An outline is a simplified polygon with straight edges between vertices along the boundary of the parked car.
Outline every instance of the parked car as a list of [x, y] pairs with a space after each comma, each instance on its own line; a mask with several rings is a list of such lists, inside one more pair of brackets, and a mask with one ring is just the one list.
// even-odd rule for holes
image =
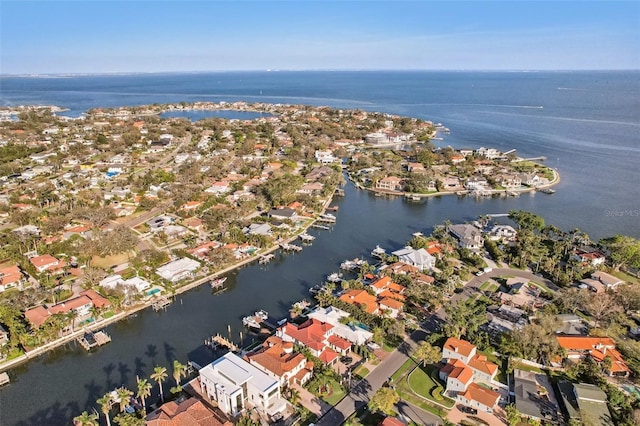
[[353, 358], [349, 356], [344, 356], [340, 358], [340, 361], [344, 364], [351, 364], [349, 363], [353, 362]]
[[461, 412], [468, 414], [475, 415], [477, 414], [477, 409], [463, 405], [459, 405], [458, 408]]

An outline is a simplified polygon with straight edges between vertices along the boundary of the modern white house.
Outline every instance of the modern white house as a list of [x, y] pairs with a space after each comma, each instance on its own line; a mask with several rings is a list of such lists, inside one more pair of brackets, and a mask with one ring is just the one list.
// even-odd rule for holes
[[321, 322], [330, 324], [334, 326], [334, 334], [347, 340], [353, 344], [358, 345], [365, 345], [372, 337], [374, 334], [357, 326], [344, 324], [340, 322], [341, 318], [349, 317], [348, 313], [332, 306], [325, 307], [327, 308], [318, 307], [312, 312], [308, 314], [309, 318], [315, 319]]
[[284, 411], [287, 402], [281, 397], [280, 382], [265, 373], [233, 353], [228, 353], [210, 364], [199, 370], [199, 379], [202, 393], [217, 403], [219, 409], [227, 415], [234, 417], [242, 413], [245, 409], [254, 408], [267, 415], [272, 415]]
[[156, 273], [163, 278], [173, 282], [177, 282], [185, 278], [193, 276], [194, 272], [200, 267], [200, 263], [192, 259], [185, 257], [168, 263], [156, 269]]
[[137, 292], [142, 292], [150, 288], [151, 284], [146, 280], [142, 278], [136, 276], [126, 280], [124, 280], [121, 275], [115, 274], [107, 277], [100, 281], [99, 286], [106, 288], [113, 289], [119, 285], [127, 287], [135, 288]]

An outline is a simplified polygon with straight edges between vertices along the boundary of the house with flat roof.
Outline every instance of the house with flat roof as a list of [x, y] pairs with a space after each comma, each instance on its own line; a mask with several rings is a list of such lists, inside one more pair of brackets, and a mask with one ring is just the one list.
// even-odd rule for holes
[[349, 317], [348, 313], [332, 306], [325, 307], [327, 308], [318, 307], [312, 312], [308, 314], [308, 317], [334, 326], [334, 334], [350, 342], [355, 345], [365, 345], [372, 337], [374, 333], [352, 324], [344, 324], [340, 322], [342, 318]]
[[211, 401], [215, 401], [218, 407], [224, 414], [235, 417], [247, 409], [253, 408], [266, 415], [270, 416], [284, 411], [286, 407], [286, 402], [281, 396], [280, 382], [231, 352], [224, 355], [215, 361], [199, 370], [199, 379], [202, 393]]

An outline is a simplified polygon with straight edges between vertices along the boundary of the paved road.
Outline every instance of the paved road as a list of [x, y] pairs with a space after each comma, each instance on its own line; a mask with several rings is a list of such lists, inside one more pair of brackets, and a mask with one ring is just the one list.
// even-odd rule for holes
[[[351, 392], [315, 424], [323, 426], [333, 426], [342, 424], [345, 420], [361, 407], [367, 403], [369, 399], [392, 375], [398, 369], [404, 364], [419, 342], [423, 341], [427, 335], [439, 329], [445, 318], [444, 307], [433, 314], [422, 324], [422, 328], [415, 331], [392, 353], [383, 361], [364, 379], [354, 386]], [[455, 304], [462, 300], [470, 297], [479, 291], [479, 287], [489, 278], [504, 276], [513, 276], [544, 283], [552, 290], [556, 291], [557, 287], [550, 281], [535, 275], [529, 271], [525, 271], [506, 268], [497, 268], [480, 276], [475, 276], [465, 284], [462, 291], [452, 296], [449, 302]], [[400, 409], [404, 411], [403, 415], [407, 416], [410, 413], [421, 420], [417, 424], [441, 424], [441, 420], [436, 416], [406, 402], [401, 401]]]

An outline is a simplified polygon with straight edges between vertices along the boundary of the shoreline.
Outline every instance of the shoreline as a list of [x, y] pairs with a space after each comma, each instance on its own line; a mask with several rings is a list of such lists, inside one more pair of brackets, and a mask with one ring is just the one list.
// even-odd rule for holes
[[[349, 173], [347, 174], [350, 180], [356, 188], [376, 194], [406, 198], [411, 197], [417, 197], [421, 199], [447, 195], [457, 195], [462, 192], [462, 196], [470, 195], [470, 191], [465, 189], [456, 191], [439, 191], [425, 194], [400, 191], [395, 191], [373, 188], [368, 188], [363, 186], [358, 182], [354, 181]], [[555, 169], [551, 169], [554, 175], [553, 179], [548, 184], [535, 187], [529, 187], [513, 189], [493, 189], [489, 190], [491, 196], [498, 194], [502, 194], [507, 195], [508, 191], [519, 194], [524, 193], [536, 192], [541, 189], [548, 189], [560, 183], [561, 179], [560, 174]]]
[[[73, 341], [84, 335], [85, 331], [90, 331], [95, 332], [121, 320], [135, 313], [151, 307], [156, 300], [155, 297], [141, 303], [133, 306], [108, 318], [96, 321], [73, 332], [65, 335], [51, 342], [47, 343], [8, 361], [0, 363], [0, 372], [8, 371], [21, 364], [34, 359], [48, 352], [65, 344]], [[222, 275], [240, 268], [253, 262], [258, 261], [261, 256], [275, 252], [280, 248], [280, 243], [277, 243], [272, 246], [248, 258], [242, 260], [218, 271], [213, 272], [177, 288], [173, 294], [165, 294], [164, 296], [170, 299], [200, 286], [205, 283]], [[301, 230], [293, 236], [283, 241], [289, 243], [296, 240], [300, 234], [305, 233], [316, 220], [316, 218], [310, 218], [307, 224], [303, 226]], [[335, 196], [335, 190], [323, 205], [323, 212], [332, 203]]]

